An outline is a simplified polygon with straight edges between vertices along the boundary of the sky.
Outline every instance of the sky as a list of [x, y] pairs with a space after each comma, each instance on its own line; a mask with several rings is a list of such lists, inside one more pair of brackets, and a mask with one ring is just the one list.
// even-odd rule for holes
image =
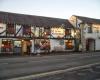
[[72, 15], [76, 15], [88, 17], [100, 19], [100, 0], [0, 0], [0, 11], [3, 11], [17, 13], [25, 14], [34, 15], [40, 16], [53, 17], [58, 18], [69, 19]]

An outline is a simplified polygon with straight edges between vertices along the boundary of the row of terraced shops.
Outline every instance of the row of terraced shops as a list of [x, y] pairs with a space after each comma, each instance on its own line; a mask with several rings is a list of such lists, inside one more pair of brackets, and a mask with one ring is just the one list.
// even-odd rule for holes
[[55, 18], [45, 17], [29, 15], [20, 14], [4, 12], [0, 12], [0, 54], [10, 54], [23, 55], [27, 55], [41, 53], [47, 52], [70, 51], [75, 51], [75, 41], [76, 43], [74, 36], [74, 29], [73, 27], [68, 20], [64, 19]]

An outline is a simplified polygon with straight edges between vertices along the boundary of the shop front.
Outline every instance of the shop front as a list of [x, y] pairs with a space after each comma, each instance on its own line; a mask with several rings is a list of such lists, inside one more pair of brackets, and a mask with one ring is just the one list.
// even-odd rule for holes
[[74, 48], [74, 40], [65, 40], [65, 50], [73, 50]]
[[14, 54], [20, 55], [22, 51], [22, 41], [20, 40], [15, 40], [13, 41], [14, 43], [13, 47], [14, 49], [13, 48]]
[[23, 38], [22, 43], [22, 55], [30, 55], [31, 53], [31, 49], [32, 45], [31, 40], [24, 40]]
[[11, 39], [2, 39], [1, 44], [1, 52], [3, 53], [12, 54], [13, 52], [13, 40]]
[[65, 29], [62, 27], [53, 27], [55, 28], [51, 28], [51, 33], [52, 39], [50, 39], [51, 49], [51, 51], [64, 51], [65, 49], [64, 39], [65, 33]]

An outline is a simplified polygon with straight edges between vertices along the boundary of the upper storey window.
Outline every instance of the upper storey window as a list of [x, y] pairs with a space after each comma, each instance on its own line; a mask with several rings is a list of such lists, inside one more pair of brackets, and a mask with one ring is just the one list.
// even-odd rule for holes
[[23, 36], [26, 37], [30, 37], [31, 35], [31, 26], [23, 25]]
[[7, 24], [7, 30], [6, 28], [7, 33], [7, 36], [14, 36], [15, 32], [15, 29], [14, 24]]

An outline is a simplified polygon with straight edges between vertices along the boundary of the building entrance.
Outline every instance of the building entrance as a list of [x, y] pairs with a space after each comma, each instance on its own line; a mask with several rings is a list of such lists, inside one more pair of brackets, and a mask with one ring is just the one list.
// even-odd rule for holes
[[22, 54], [25, 55], [30, 55], [31, 51], [31, 41], [29, 40], [22, 40]]

